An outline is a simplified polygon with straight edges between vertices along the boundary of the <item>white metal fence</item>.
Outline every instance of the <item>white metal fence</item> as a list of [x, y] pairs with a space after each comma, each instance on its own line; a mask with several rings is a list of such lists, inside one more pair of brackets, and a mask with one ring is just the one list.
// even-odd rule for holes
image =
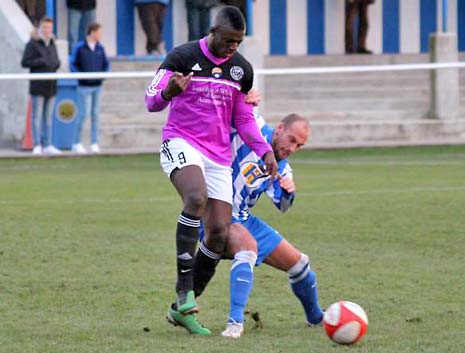
[[[254, 70], [255, 74], [259, 76], [274, 75], [320, 74], [349, 73], [372, 72], [400, 71], [423, 70], [432, 70], [461, 68], [465, 68], [465, 62], [448, 62], [446, 63], [422, 63], [408, 64], [386, 65], [369, 65], [347, 66], [321, 67], [280, 68], [266, 69], [258, 69]], [[71, 79], [111, 79], [134, 78], [153, 78], [154, 71], [145, 71], [141, 72], [135, 71], [123, 71], [121, 72], [104, 72], [82, 73], [42, 73], [38, 74], [22, 73], [0, 73], [0, 81], [11, 80], [38, 80]]]

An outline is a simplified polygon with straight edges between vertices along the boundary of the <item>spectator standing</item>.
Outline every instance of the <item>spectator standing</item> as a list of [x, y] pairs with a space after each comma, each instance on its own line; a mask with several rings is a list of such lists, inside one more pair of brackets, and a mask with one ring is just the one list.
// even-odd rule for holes
[[[38, 155], [44, 153], [52, 155], [62, 153], [52, 145], [51, 126], [51, 108], [53, 108], [54, 100], [57, 90], [57, 84], [56, 80], [35, 80], [30, 82], [30, 87], [29, 92], [32, 97], [32, 127], [34, 147], [33, 154]], [[53, 20], [49, 17], [45, 17], [40, 20], [38, 29], [33, 31], [30, 41], [26, 45], [21, 64], [24, 68], [29, 68], [31, 73], [45, 73], [56, 72], [60, 66], [60, 62], [58, 56], [53, 33]], [[39, 128], [38, 119], [42, 120]]]
[[185, 0], [185, 3], [187, 11], [188, 33], [189, 41], [197, 40], [203, 38], [209, 33], [210, 27], [211, 8], [217, 4], [217, 0]]
[[85, 39], [87, 29], [90, 23], [95, 22], [95, 18], [96, 0], [66, 0], [68, 11], [68, 41], [70, 53], [76, 41], [81, 41]]
[[[345, 46], [346, 54], [351, 54], [355, 53], [364, 54], [372, 54], [372, 52], [366, 48], [366, 41], [369, 24], [368, 19], [368, 6], [374, 3], [374, 0], [345, 0]], [[359, 16], [358, 27], [358, 33], [357, 48], [354, 47], [354, 38], [353, 33], [355, 20], [357, 15]]]
[[[87, 115], [91, 115], [91, 152], [96, 153], [100, 153], [99, 142], [99, 109], [100, 97], [103, 79], [88, 79], [86, 80], [79, 80], [77, 89], [79, 113], [78, 120], [73, 140], [72, 151], [83, 154], [87, 152], [81, 142], [82, 128]], [[73, 49], [70, 61], [70, 69], [74, 72], [96, 72], [109, 71], [110, 65], [103, 46], [100, 43], [102, 35], [102, 29], [100, 24], [96, 23], [91, 23], [88, 28], [86, 39], [77, 43]]]
[[45, 0], [17, 0], [18, 4], [27, 16], [33, 25], [36, 27], [39, 25], [40, 20], [44, 15], [45, 17]]
[[221, 0], [221, 3], [227, 6], [234, 6], [238, 8], [242, 13], [245, 19], [247, 20], [247, 1], [245, 0]]
[[146, 45], [146, 50], [148, 55], [156, 55], [158, 56], [166, 54], [163, 43], [162, 36], [166, 8], [169, 4], [169, 0], [134, 0], [134, 4], [136, 5], [141, 23], [143, 29], [146, 35], [147, 40]]

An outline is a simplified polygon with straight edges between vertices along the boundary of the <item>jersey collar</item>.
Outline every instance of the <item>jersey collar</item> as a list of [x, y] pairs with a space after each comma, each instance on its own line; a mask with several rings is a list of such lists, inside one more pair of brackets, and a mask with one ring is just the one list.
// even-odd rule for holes
[[207, 39], [207, 37], [205, 37], [201, 39], [200, 38], [199, 43], [200, 47], [203, 54], [212, 62], [216, 65], [220, 65], [229, 60], [229, 58], [218, 58], [211, 53], [208, 48]]
[[267, 142], [271, 145], [272, 145], [272, 140], [274, 132], [274, 129], [267, 126], [267, 128], [264, 132], [264, 136]]

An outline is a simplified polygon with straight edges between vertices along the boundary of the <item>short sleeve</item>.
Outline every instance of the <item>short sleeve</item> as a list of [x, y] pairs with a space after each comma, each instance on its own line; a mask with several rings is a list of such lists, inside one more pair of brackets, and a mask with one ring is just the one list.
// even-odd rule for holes
[[164, 69], [173, 72], [179, 72], [185, 74], [189, 73], [185, 71], [185, 65], [186, 59], [184, 54], [178, 49], [176, 48], [169, 52], [167, 56], [160, 66], [159, 70], [160, 69]]
[[246, 63], [244, 71], [244, 77], [242, 81], [241, 90], [242, 93], [246, 94], [252, 89], [253, 85], [254, 77], [254, 73], [252, 65], [250, 63], [246, 62]]

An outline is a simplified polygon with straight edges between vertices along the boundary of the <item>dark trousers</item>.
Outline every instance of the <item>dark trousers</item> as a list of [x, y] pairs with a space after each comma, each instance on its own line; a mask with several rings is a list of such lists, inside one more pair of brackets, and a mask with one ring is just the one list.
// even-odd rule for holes
[[28, 17], [34, 26], [38, 26], [40, 20], [44, 15], [45, 17], [45, 0], [17, 0], [18, 4]]
[[246, 10], [247, 6], [246, 4], [246, 0], [221, 0], [221, 4], [222, 3], [225, 5], [234, 6], [239, 8], [245, 18], [246, 19], [247, 19], [247, 15]]
[[189, 41], [197, 40], [205, 36], [209, 33], [210, 27], [210, 8], [187, 7], [187, 17], [189, 37]]
[[[358, 50], [362, 50], [366, 49], [366, 42], [368, 27], [369, 27], [368, 20], [368, 11], [369, 1], [363, 0], [354, 0], [350, 2], [346, 0], [345, 17], [345, 47], [346, 53], [352, 53]], [[354, 23], [357, 14], [359, 15], [358, 38], [357, 49], [356, 47], [354, 51], [354, 41], [353, 37]]]
[[160, 3], [152, 3], [150, 4], [143, 4], [137, 6], [138, 12], [142, 27], [146, 35], [147, 39], [146, 49], [149, 54], [153, 51], [159, 50], [159, 45], [162, 41], [161, 35], [163, 27], [164, 22], [165, 10], [166, 6]]

